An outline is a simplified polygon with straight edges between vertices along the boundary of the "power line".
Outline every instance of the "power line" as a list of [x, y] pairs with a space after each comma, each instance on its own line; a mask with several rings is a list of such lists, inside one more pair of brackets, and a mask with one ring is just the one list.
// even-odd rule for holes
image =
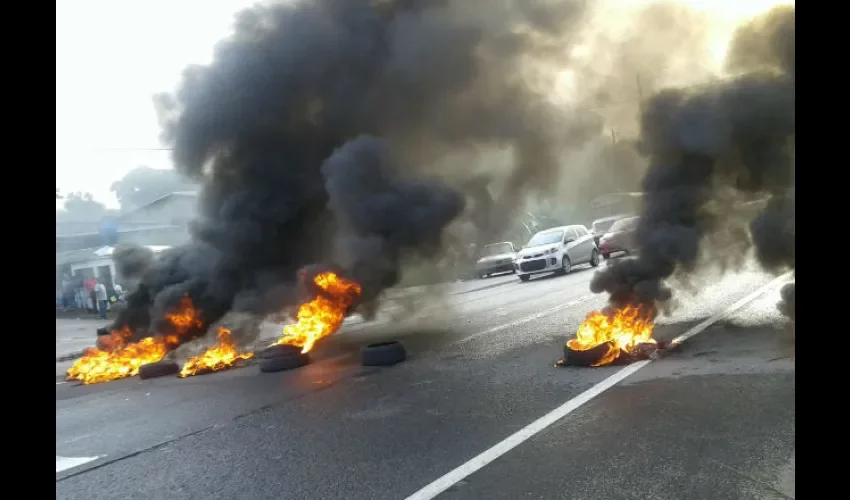
[[96, 148], [92, 151], [105, 152], [123, 152], [146, 151], [173, 151], [173, 148]]

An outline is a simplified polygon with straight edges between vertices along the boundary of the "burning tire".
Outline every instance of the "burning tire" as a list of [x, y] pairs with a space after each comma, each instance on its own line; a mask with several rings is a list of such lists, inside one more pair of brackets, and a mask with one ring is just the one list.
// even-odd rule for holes
[[110, 341], [110, 337], [106, 336], [98, 336], [95, 345], [96, 348], [102, 351], [108, 351], [112, 344]]
[[391, 341], [371, 344], [361, 348], [361, 364], [364, 366], [390, 366], [406, 360], [406, 351], [403, 345], [397, 341]]
[[106, 327], [101, 327], [96, 330], [96, 333], [98, 337], [103, 336], [110, 335], [110, 330]]
[[178, 374], [181, 371], [179, 366], [176, 362], [170, 361], [162, 361], [143, 365], [139, 368], [139, 377], [143, 380], [153, 378]]
[[301, 348], [299, 347], [287, 344], [277, 344], [268, 347], [256, 353], [256, 357], [259, 359], [282, 357], [288, 357], [300, 354]]
[[275, 356], [259, 357], [259, 366], [260, 372], [269, 373], [284, 371], [301, 367], [309, 363], [309, 356], [305, 353], [301, 353], [299, 350], [293, 353]]

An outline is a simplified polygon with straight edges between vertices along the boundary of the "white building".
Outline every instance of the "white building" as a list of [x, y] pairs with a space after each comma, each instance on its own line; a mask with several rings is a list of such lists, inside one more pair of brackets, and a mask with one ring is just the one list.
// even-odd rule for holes
[[[115, 224], [116, 238], [119, 243], [129, 242], [148, 247], [156, 253], [189, 240], [188, 223], [196, 214], [197, 192], [183, 191], [167, 194], [143, 206], [124, 214], [117, 219]], [[97, 278], [109, 286], [114, 285], [117, 276], [112, 258], [113, 245], [108, 245], [97, 223], [57, 223], [56, 244], [56, 277], [57, 293], [64, 288], [64, 283], [75, 277], [85, 279]]]

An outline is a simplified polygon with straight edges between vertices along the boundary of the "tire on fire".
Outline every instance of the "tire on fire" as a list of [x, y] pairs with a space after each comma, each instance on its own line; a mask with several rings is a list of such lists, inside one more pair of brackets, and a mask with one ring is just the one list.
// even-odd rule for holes
[[180, 371], [180, 367], [176, 362], [168, 360], [160, 361], [159, 362], [151, 363], [140, 366], [139, 371], [139, 378], [143, 380], [153, 378], [178, 374]]
[[257, 353], [257, 357], [259, 361], [259, 368], [262, 373], [270, 373], [288, 370], [300, 367], [309, 363], [309, 356], [305, 353], [301, 353], [301, 347], [282, 344], [271, 346]]
[[364, 366], [391, 366], [403, 361], [406, 359], [406, 350], [401, 342], [395, 341], [390, 341], [370, 344], [361, 348], [361, 364]]

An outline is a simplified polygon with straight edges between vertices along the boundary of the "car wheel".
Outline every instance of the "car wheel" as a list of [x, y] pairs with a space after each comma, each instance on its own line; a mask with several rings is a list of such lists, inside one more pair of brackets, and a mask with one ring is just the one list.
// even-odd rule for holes
[[526, 282], [530, 279], [530, 275], [519, 275], [519, 277], [520, 281], [525, 282]]
[[390, 366], [406, 360], [406, 351], [403, 345], [397, 341], [390, 341], [370, 344], [361, 348], [361, 364], [364, 366]]
[[597, 267], [599, 264], [599, 255], [598, 251], [594, 249], [591, 254], [590, 263], [591, 267]]
[[288, 370], [304, 366], [309, 363], [310, 359], [307, 353], [301, 353], [301, 348], [289, 345], [273, 345], [258, 353], [260, 372], [266, 373], [270, 373]]
[[161, 361], [140, 366], [139, 371], [139, 378], [143, 380], [164, 376], [175, 375], [179, 373], [180, 369], [179, 365], [173, 361], [168, 360], [166, 361]]
[[562, 275], [566, 275], [570, 273], [571, 271], [571, 263], [569, 258], [566, 254], [562, 258], [562, 264], [561, 268], [558, 272], [558, 274]]

